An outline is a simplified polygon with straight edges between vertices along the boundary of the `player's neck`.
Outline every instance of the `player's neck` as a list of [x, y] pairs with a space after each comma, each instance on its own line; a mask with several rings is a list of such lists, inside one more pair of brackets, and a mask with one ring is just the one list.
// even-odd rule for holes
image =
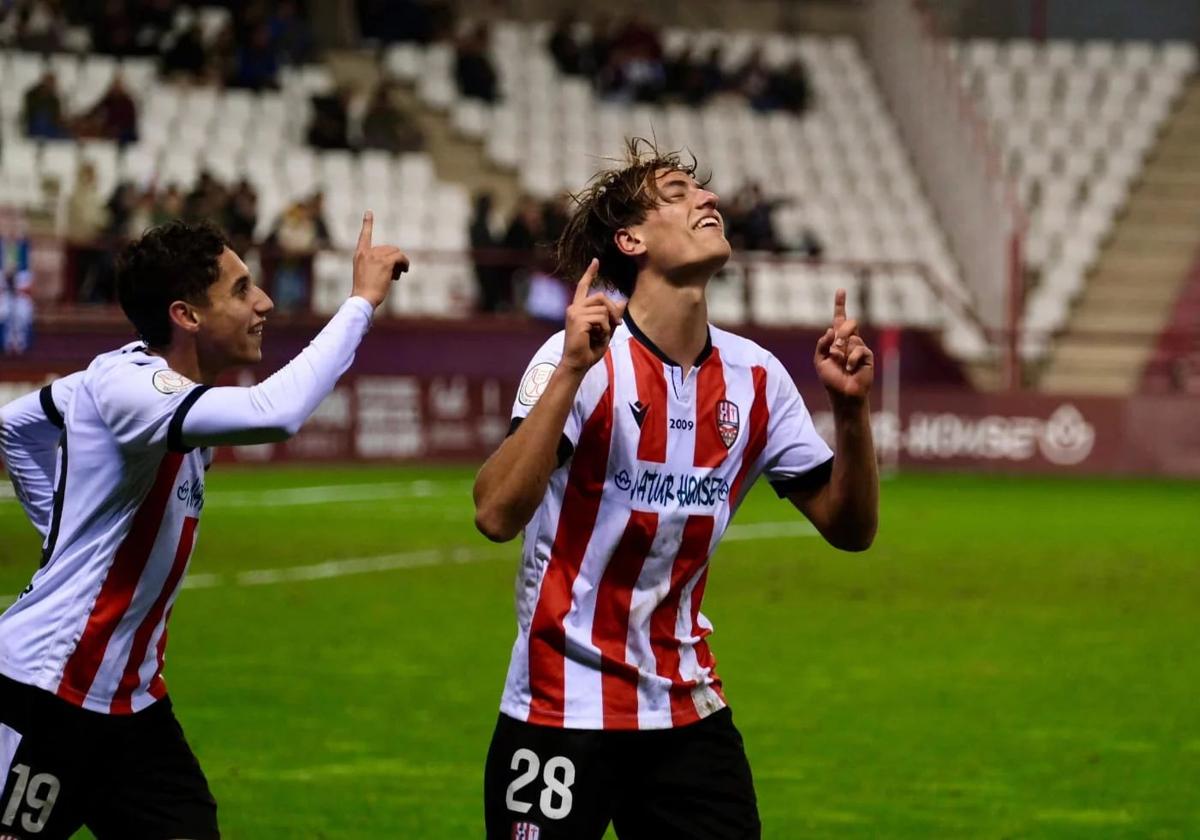
[[200, 384], [211, 385], [215, 383], [219, 371], [206, 371], [200, 360], [199, 354], [194, 343], [173, 344], [165, 348], [153, 349], [148, 351], [165, 359], [170, 369]]
[[705, 289], [703, 285], [676, 285], [659, 278], [644, 277], [639, 277], [633, 294], [628, 303], [627, 310], [644, 335], [669, 358], [681, 366], [685, 374], [704, 350], [709, 338]]

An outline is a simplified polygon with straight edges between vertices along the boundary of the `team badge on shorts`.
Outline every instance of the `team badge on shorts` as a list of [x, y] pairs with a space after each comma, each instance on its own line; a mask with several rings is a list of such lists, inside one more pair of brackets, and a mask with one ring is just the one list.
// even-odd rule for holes
[[513, 825], [512, 836], [512, 840], [538, 840], [540, 833], [540, 828], [535, 824], [527, 822], [515, 822]]
[[728, 450], [737, 438], [740, 426], [738, 406], [729, 400], [722, 400], [717, 403], [716, 412], [716, 419], [718, 431], [721, 439]]

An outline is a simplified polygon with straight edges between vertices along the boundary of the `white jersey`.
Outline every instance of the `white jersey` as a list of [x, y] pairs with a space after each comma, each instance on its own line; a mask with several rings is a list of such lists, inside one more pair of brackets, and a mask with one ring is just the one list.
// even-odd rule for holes
[[[17, 497], [30, 521], [44, 539], [48, 533], [52, 509], [55, 465], [64, 424], [63, 416], [76, 387], [83, 376], [83, 372], [77, 372], [57, 380], [0, 408], [0, 450], [5, 456], [5, 466]], [[139, 343], [127, 347], [137, 347]]]
[[[710, 326], [710, 342], [687, 376], [657, 349], [626, 314], [603, 359], [585, 375], [565, 425], [559, 467], [552, 474], [546, 495], [525, 530], [522, 562], [516, 582], [518, 630], [501, 705], [502, 713], [530, 723], [581, 729], [658, 729], [690, 724], [726, 706], [707, 637], [713, 626], [700, 611], [709, 560], [740, 501], [759, 474], [766, 474], [781, 495], [795, 488], [821, 485], [830, 474], [833, 453], [816, 431], [794, 383], [778, 360], [753, 342]], [[532, 409], [561, 358], [563, 335], [560, 331], [541, 348], [528, 367], [513, 407], [514, 427]]]
[[[277, 373], [250, 389], [199, 386], [168, 367], [166, 360], [134, 345], [97, 357], [81, 376], [74, 378], [65, 411], [53, 496], [40, 568], [17, 602], [0, 617], [0, 675], [54, 693], [70, 703], [103, 713], [129, 714], [147, 707], [167, 693], [162, 677], [169, 617], [195, 545], [204, 497], [204, 474], [211, 461], [210, 444], [279, 441], [294, 433], [345, 372], [370, 321], [372, 306], [360, 298], [351, 298], [304, 352]], [[21, 446], [44, 436], [32, 429], [32, 411], [19, 411], [5, 407], [0, 447], [8, 462], [36, 462]], [[45, 423], [54, 424], [55, 394], [44, 391]], [[13, 481], [29, 480], [23, 495], [40, 480], [41, 469], [28, 469]]]

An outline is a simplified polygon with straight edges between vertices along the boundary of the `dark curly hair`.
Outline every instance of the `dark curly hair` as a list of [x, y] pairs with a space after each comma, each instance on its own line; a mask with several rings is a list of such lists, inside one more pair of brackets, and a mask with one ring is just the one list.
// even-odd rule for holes
[[230, 242], [222, 231], [210, 222], [187, 223], [180, 221], [172, 221], [146, 230], [142, 236], [125, 247], [117, 258], [116, 283], [120, 305], [141, 339], [153, 348], [166, 347], [171, 339], [170, 304], [180, 299], [198, 306], [208, 303], [208, 288], [219, 278], [219, 258]]
[[571, 196], [577, 206], [557, 242], [558, 274], [572, 281], [581, 276], [593, 258], [600, 258], [600, 278], [610, 287], [628, 297], [632, 295], [638, 270], [635, 260], [619, 250], [613, 236], [619, 229], [638, 224], [645, 220], [647, 212], [664, 201], [657, 180], [663, 170], [683, 172], [695, 178], [698, 166], [696, 158], [689, 153], [685, 162], [682, 152], [661, 152], [653, 141], [642, 138], [632, 138], [627, 140], [623, 166], [598, 172], [584, 190]]

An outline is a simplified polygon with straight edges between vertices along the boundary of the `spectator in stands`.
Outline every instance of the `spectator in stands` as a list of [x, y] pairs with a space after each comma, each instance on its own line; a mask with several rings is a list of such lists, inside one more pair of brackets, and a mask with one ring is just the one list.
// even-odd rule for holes
[[677, 58], [667, 64], [667, 91], [688, 105], [699, 106], [724, 89], [727, 83], [721, 63], [719, 46], [713, 46], [702, 59], [686, 48]]
[[658, 102], [666, 89], [666, 68], [664, 64], [662, 46], [654, 30], [634, 17], [618, 30], [610, 48], [607, 61], [600, 73], [598, 81], [599, 90], [608, 99], [624, 102], [636, 101], [645, 102]]
[[279, 67], [279, 60], [272, 46], [270, 27], [265, 21], [254, 26], [250, 31], [248, 37], [238, 50], [235, 73], [230, 86], [255, 90], [277, 87], [277, 78]]
[[105, 244], [101, 239], [109, 224], [109, 212], [98, 185], [95, 171], [91, 163], [84, 163], [78, 169], [73, 190], [67, 200], [65, 218], [65, 237], [67, 241], [68, 257], [74, 269], [73, 274], [77, 286], [76, 300], [86, 303], [106, 303], [112, 300], [111, 278], [105, 270]]
[[38, 139], [61, 139], [69, 137], [68, 127], [64, 119], [62, 106], [57, 87], [57, 81], [53, 72], [47, 71], [38, 83], [29, 89], [24, 96], [23, 115], [27, 137]]
[[779, 108], [795, 114], [802, 114], [809, 107], [810, 87], [806, 70], [802, 61], [797, 57], [789, 64], [772, 75], [772, 84], [775, 100]]
[[258, 216], [258, 196], [253, 186], [244, 178], [233, 188], [225, 210], [224, 227], [236, 253], [246, 253], [253, 242]]
[[206, 220], [218, 222], [223, 218], [228, 201], [228, 195], [224, 186], [207, 170], [202, 170], [195, 185], [184, 201], [183, 219], [191, 223]]
[[486, 25], [481, 23], [469, 30], [458, 42], [455, 69], [455, 76], [459, 91], [464, 97], [479, 99], [491, 103], [497, 100], [497, 79], [495, 70], [487, 54], [488, 32]]
[[313, 255], [319, 248], [328, 247], [328, 235], [319, 214], [319, 206], [311, 199], [294, 202], [283, 212], [269, 240], [275, 261], [274, 272], [266, 272], [269, 277], [273, 275], [271, 295], [279, 312], [295, 311], [306, 304], [310, 282]]
[[182, 79], [195, 81], [202, 78], [208, 65], [208, 59], [205, 49], [199, 21], [194, 19], [191, 24], [175, 35], [163, 53], [161, 63], [161, 68], [164, 76], [169, 79]]
[[92, 164], [84, 162], [78, 169], [73, 190], [67, 200], [65, 218], [65, 234], [68, 241], [74, 244], [92, 243], [99, 239], [108, 226], [108, 210], [99, 190], [95, 170]]
[[84, 21], [91, 35], [93, 49], [101, 53], [120, 56], [137, 54], [138, 50], [136, 35], [138, 26], [126, 0], [105, 0], [101, 3], [84, 5]]
[[164, 193], [156, 197], [154, 208], [154, 225], [162, 224], [168, 221], [176, 220], [184, 217], [186, 208], [186, 201], [178, 185], [170, 184]]
[[327, 95], [312, 96], [313, 114], [307, 137], [309, 144], [319, 149], [332, 150], [349, 148], [348, 131], [348, 117], [345, 92], [340, 91]]
[[543, 240], [548, 243], [557, 242], [569, 222], [571, 199], [565, 195], [560, 198], [548, 200], [543, 206], [543, 215], [545, 231]]
[[124, 84], [122, 77], [118, 73], [113, 79], [107, 91], [82, 119], [83, 128], [80, 134], [114, 140], [123, 145], [138, 141], [137, 106]]
[[543, 252], [548, 244], [544, 207], [532, 196], [524, 195], [519, 199], [516, 211], [501, 242], [503, 248], [510, 253], [505, 256], [509, 264], [503, 271], [503, 279], [498, 283], [497, 297], [500, 306], [505, 309], [511, 309], [515, 298], [517, 285], [525, 280], [544, 258]]
[[125, 238], [128, 234], [130, 221], [139, 197], [137, 189], [128, 181], [118, 183], [106, 205], [108, 222], [103, 235], [107, 238], [117, 240]]
[[60, 48], [62, 34], [66, 29], [67, 23], [63, 14], [60, 4], [46, 0], [28, 0], [23, 3], [17, 3], [10, 13], [13, 17], [13, 42], [21, 49], [29, 51], [53, 51]]
[[421, 0], [357, 0], [359, 30], [365, 38], [376, 38], [386, 43], [397, 42], [411, 42], [426, 44], [433, 40], [437, 11], [432, 3]]
[[763, 62], [761, 52], [755, 51], [748, 56], [746, 62], [732, 75], [731, 86], [741, 94], [756, 111], [764, 112], [774, 110], [779, 104], [776, 98], [776, 87], [772, 75]]
[[736, 194], [726, 215], [730, 243], [741, 250], [777, 252], [783, 250], [776, 233], [773, 217], [774, 210], [783, 201], [766, 199], [758, 183], [750, 182]]
[[361, 147], [368, 149], [378, 149], [395, 153], [416, 151], [424, 147], [424, 138], [411, 116], [401, 111], [393, 102], [390, 87], [381, 84], [375, 90], [363, 116], [361, 131]]
[[149, 228], [159, 223], [159, 219], [166, 218], [159, 213], [157, 197], [153, 189], [147, 188], [140, 191], [131, 187], [134, 193], [134, 200], [131, 205], [127, 217], [127, 226], [123, 232], [124, 236], [131, 238], [138, 238]]
[[475, 200], [469, 227], [469, 236], [475, 273], [479, 289], [480, 310], [484, 312], [496, 312], [504, 309], [509, 297], [507, 286], [511, 272], [507, 267], [500, 264], [503, 258], [503, 252], [499, 250], [501, 243], [492, 230], [493, 196], [489, 193], [481, 193]]
[[312, 60], [313, 51], [313, 35], [303, 16], [299, 14], [295, 0], [281, 0], [276, 3], [267, 23], [270, 32], [271, 42], [278, 58], [285, 65], [300, 65]]
[[307, 203], [309, 213], [315, 231], [316, 249], [327, 249], [333, 246], [329, 230], [324, 214], [324, 193], [317, 190], [309, 199]]
[[582, 54], [575, 32], [577, 24], [574, 14], [568, 11], [559, 18], [548, 41], [548, 48], [560, 73], [568, 75], [578, 75], [584, 72], [582, 60]]

